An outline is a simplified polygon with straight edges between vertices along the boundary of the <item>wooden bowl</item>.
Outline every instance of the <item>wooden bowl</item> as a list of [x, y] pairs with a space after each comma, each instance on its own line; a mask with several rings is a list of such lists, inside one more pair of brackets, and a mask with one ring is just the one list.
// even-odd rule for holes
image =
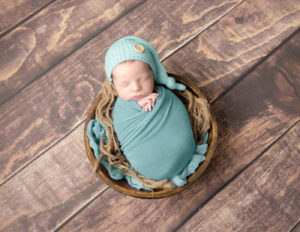
[[[104, 181], [112, 188], [120, 192], [134, 197], [145, 198], [161, 198], [169, 196], [179, 192], [185, 189], [198, 179], [206, 169], [214, 154], [217, 142], [217, 123], [215, 118], [211, 113], [211, 126], [207, 142], [208, 144], [208, 149], [205, 155], [206, 156], [206, 160], [200, 164], [194, 173], [187, 178], [187, 184], [181, 187], [176, 187], [172, 189], [152, 191], [140, 190], [134, 188], [129, 185], [125, 179], [117, 181], [112, 179], [103, 165], [100, 165], [97, 172]], [[94, 101], [90, 107], [87, 116], [85, 120], [84, 133], [85, 146], [88, 158], [93, 168], [96, 161], [93, 151], [89, 144], [89, 139], [87, 135], [87, 125], [90, 120], [95, 118], [95, 113], [99, 100], [99, 95]], [[197, 96], [206, 98], [204, 94], [200, 91], [199, 87], [188, 79], [174, 74], [168, 74], [175, 78], [179, 82], [183, 84]]]

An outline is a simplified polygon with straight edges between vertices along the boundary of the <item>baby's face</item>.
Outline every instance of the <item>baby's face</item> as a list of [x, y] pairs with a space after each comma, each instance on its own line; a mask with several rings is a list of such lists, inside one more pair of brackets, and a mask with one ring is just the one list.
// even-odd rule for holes
[[113, 69], [112, 73], [113, 83], [116, 90], [118, 94], [122, 99], [127, 100], [133, 100], [137, 101], [152, 93], [154, 88], [154, 80], [153, 73], [148, 64], [137, 60], [133, 61], [125, 62], [119, 64]]

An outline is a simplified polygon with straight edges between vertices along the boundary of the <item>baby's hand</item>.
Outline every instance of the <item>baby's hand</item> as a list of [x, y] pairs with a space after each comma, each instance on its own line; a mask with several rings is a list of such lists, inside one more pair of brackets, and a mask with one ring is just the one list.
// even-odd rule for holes
[[159, 95], [160, 94], [154, 93], [152, 93], [147, 96], [137, 101], [138, 103], [144, 111], [151, 111], [154, 106], [154, 104]]

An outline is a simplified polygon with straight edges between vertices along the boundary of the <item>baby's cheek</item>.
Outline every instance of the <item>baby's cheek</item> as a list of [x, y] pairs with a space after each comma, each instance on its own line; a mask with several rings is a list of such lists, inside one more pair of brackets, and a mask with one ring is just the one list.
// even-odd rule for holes
[[118, 91], [117, 92], [118, 96], [125, 100], [130, 100], [131, 96], [128, 92], [129, 91], [124, 90], [120, 90]]

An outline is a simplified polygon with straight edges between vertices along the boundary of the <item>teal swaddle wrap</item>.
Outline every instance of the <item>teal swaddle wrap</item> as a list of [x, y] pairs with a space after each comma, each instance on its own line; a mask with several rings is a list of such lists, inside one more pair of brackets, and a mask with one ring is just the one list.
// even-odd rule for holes
[[159, 96], [151, 112], [143, 111], [136, 101], [126, 101], [119, 97], [114, 105], [113, 116], [113, 125], [120, 143], [121, 149], [134, 170], [146, 177], [155, 180], [171, 179], [177, 175], [180, 171], [184, 169], [192, 158], [196, 147], [190, 122], [189, 116], [182, 102], [169, 90], [159, 85], [157, 89]]
[[[136, 101], [128, 101], [118, 98], [114, 106], [113, 117], [113, 124], [120, 143], [121, 149], [131, 165], [131, 168], [148, 178], [159, 181], [165, 179], [171, 180], [175, 186], [182, 186], [186, 184], [186, 180], [188, 176], [195, 172], [200, 163], [205, 160], [205, 154], [207, 150], [207, 138], [208, 134], [205, 135], [203, 144], [197, 146], [195, 143], [189, 117], [185, 108], [180, 99], [169, 90], [161, 86], [156, 86], [159, 96], [151, 112], [147, 112], [142, 110]], [[92, 119], [88, 125], [88, 136], [90, 139], [90, 146], [93, 148], [95, 156], [98, 157], [100, 152], [100, 136], [106, 138], [105, 129], [98, 119]], [[102, 163], [106, 168], [113, 179], [117, 180], [125, 178], [130, 185], [138, 189], [143, 188], [149, 190], [149, 188], [145, 188], [139, 181], [132, 177], [125, 175], [117, 168], [108, 164], [107, 159], [103, 159]]]

